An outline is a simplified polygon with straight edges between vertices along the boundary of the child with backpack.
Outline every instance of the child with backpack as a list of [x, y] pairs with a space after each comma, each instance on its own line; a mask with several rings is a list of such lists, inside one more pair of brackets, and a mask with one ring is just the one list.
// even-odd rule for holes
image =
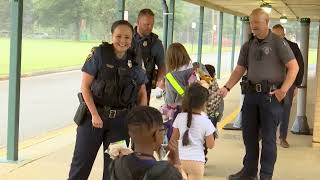
[[189, 180], [199, 180], [203, 179], [204, 171], [205, 158], [204, 151], [204, 145], [205, 143], [207, 148], [212, 149], [215, 141], [213, 135], [216, 130], [209, 118], [203, 113], [206, 107], [206, 103], [209, 96], [209, 91], [198, 83], [193, 83], [187, 90], [183, 98], [182, 103], [182, 108], [183, 112], [178, 114], [173, 124], [173, 133], [170, 141], [174, 141], [178, 140], [179, 146], [179, 155], [183, 171], [185, 172]]
[[153, 151], [158, 151], [163, 141], [165, 127], [164, 129], [161, 113], [155, 108], [147, 106], [138, 106], [133, 108], [127, 115], [127, 119], [129, 134], [135, 146], [133, 153], [118, 158], [113, 161], [110, 166], [111, 180], [182, 180], [182, 176], [180, 172], [181, 166], [178, 151], [178, 143], [175, 141], [171, 141], [168, 146], [169, 151], [168, 157], [168, 161], [156, 161], [153, 155]]
[[[215, 78], [215, 67], [209, 64], [206, 64], [205, 67], [207, 71], [211, 77], [211, 82], [208, 86], [209, 95], [206, 107], [206, 112], [209, 118], [216, 129], [217, 129], [217, 124], [221, 119], [223, 115], [224, 107], [224, 101], [223, 99], [218, 93], [219, 86]], [[208, 151], [206, 147], [204, 150], [205, 157], [206, 163], [208, 159], [207, 156]], [[218, 137], [218, 131], [216, 130], [213, 135], [214, 135], [214, 139]]]
[[208, 101], [206, 107], [206, 113], [207, 113], [209, 118], [212, 122], [215, 127], [217, 128], [217, 121], [218, 123], [221, 119], [223, 115], [224, 107], [224, 101], [222, 97], [218, 94], [219, 86], [216, 80], [215, 75], [215, 67], [209, 64], [206, 64], [205, 67], [212, 79], [212, 83], [210, 84], [208, 88], [209, 94]]
[[185, 90], [193, 80], [191, 78], [195, 71], [191, 62], [191, 59], [188, 54], [185, 48], [182, 44], [178, 43], [172, 43], [168, 48], [166, 52], [165, 58], [165, 62], [166, 66], [168, 72], [165, 77], [165, 91], [164, 96], [165, 104], [160, 108], [163, 118], [165, 122], [165, 126], [167, 130], [167, 138], [170, 139], [172, 132], [172, 124], [177, 114], [181, 111], [181, 107], [182, 99]]
[[167, 75], [171, 74], [173, 77], [183, 89], [185, 89], [189, 86], [189, 82], [188, 81], [190, 77], [194, 71], [193, 66], [191, 62], [191, 59], [188, 54], [185, 48], [182, 44], [178, 43], [172, 43], [168, 48], [166, 52], [165, 60], [167, 71], [168, 72], [165, 78], [165, 96], [164, 96], [166, 105], [167, 104], [173, 104], [173, 103], [181, 105], [182, 99], [183, 94], [181, 94], [175, 89], [174, 85], [170, 82], [170, 77]]

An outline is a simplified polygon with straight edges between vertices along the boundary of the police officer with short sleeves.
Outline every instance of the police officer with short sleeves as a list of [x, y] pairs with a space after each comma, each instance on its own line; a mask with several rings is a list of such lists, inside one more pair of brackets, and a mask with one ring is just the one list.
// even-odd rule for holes
[[[152, 33], [154, 22], [154, 13], [149, 9], [143, 9], [138, 13], [137, 24], [135, 28], [135, 32], [133, 38], [132, 46], [138, 56], [139, 62], [145, 71], [149, 81], [146, 85], [147, 94], [148, 98], [148, 105], [150, 100], [151, 89], [153, 89], [157, 86], [162, 89], [164, 88], [164, 83], [163, 78], [165, 74], [164, 49], [161, 41], [156, 34]], [[157, 65], [158, 70], [154, 69]]]
[[243, 75], [247, 70], [248, 80], [241, 83], [242, 89], [245, 96], [244, 102], [242, 108], [242, 132], [246, 153], [244, 157], [242, 170], [235, 174], [229, 176], [230, 180], [252, 180], [257, 179], [258, 166], [259, 160], [259, 131], [261, 128], [262, 144], [260, 162], [261, 167], [259, 176], [261, 180], [270, 180], [272, 177], [277, 156], [276, 135], [278, 124], [282, 117], [283, 109], [283, 104], [288, 90], [293, 83], [297, 74], [299, 68], [296, 60], [288, 44], [270, 31], [268, 26], [269, 20], [268, 14], [259, 8], [252, 11], [250, 18], [250, 26], [255, 38], [244, 44], [241, 49], [237, 65], [226, 84], [218, 91], [224, 98], [230, 89], [240, 80]]
[[[104, 152], [107, 149], [110, 143], [124, 140], [129, 141], [129, 137], [125, 117], [129, 109], [136, 105], [147, 105], [147, 98], [145, 85], [148, 81], [146, 76], [141, 67], [135, 61], [135, 52], [128, 50], [131, 44], [133, 33], [133, 27], [128, 21], [121, 20], [113, 23], [111, 28], [112, 36], [112, 44], [104, 43], [98, 47], [93, 48], [92, 52], [88, 57], [82, 69], [83, 73], [81, 87], [82, 94], [89, 111], [86, 116], [84, 121], [77, 129], [76, 143], [68, 179], [71, 180], [84, 180], [88, 179], [90, 172], [98, 151], [102, 143]], [[110, 180], [110, 175], [108, 168], [111, 160], [108, 154], [104, 153], [104, 163], [103, 180]]]

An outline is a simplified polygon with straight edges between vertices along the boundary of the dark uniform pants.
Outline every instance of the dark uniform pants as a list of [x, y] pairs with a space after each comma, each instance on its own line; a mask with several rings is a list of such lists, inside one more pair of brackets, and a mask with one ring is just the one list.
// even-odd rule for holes
[[296, 87], [295, 85], [292, 85], [290, 89], [288, 90], [286, 99], [288, 100], [284, 103], [284, 107], [283, 118], [280, 122], [280, 138], [285, 139], [287, 138], [288, 126], [290, 117], [290, 113], [292, 105], [293, 98], [294, 94], [294, 91]]
[[261, 178], [271, 178], [273, 174], [274, 166], [277, 156], [276, 136], [277, 128], [280, 120], [282, 119], [283, 107], [282, 103], [277, 100], [275, 96], [271, 96], [267, 94], [259, 93], [247, 93], [245, 97], [242, 109], [242, 129], [244, 144], [245, 144], [246, 154], [244, 158], [244, 171], [245, 175], [252, 176], [256, 176], [258, 171], [259, 151], [259, 128], [261, 131], [262, 141], [262, 145], [260, 162], [261, 166], [260, 175]]
[[[103, 128], [93, 128], [91, 120], [91, 115], [87, 115], [85, 122], [80, 126], [77, 129], [76, 143], [68, 179], [71, 180], [87, 180], [89, 176], [98, 151], [102, 143], [104, 152], [108, 147], [110, 143], [115, 142], [121, 140], [126, 140], [128, 145], [129, 139], [127, 128], [125, 121], [125, 117], [126, 113], [121, 114], [123, 115], [118, 115], [114, 118], [105, 117], [101, 117], [103, 120]], [[104, 153], [104, 161], [103, 180], [110, 180], [109, 165], [112, 160], [109, 155], [110, 154]]]

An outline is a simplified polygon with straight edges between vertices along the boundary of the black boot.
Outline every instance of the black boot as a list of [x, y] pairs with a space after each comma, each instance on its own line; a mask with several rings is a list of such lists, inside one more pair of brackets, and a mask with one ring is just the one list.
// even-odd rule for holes
[[257, 180], [257, 177], [253, 176], [248, 176], [244, 174], [244, 168], [243, 168], [238, 172], [229, 176], [229, 180]]
[[260, 174], [260, 180], [272, 180], [272, 176], [264, 175], [265, 174]]

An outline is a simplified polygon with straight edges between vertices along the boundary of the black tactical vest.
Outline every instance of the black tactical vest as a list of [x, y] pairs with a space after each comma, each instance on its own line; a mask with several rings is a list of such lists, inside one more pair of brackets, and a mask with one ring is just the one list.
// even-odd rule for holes
[[156, 34], [152, 33], [146, 37], [144, 37], [140, 39], [135, 39], [136, 37], [136, 35], [132, 44], [133, 48], [135, 51], [137, 55], [138, 63], [141, 64], [143, 63], [143, 65], [146, 71], [146, 73], [149, 79], [150, 79], [149, 76], [151, 77], [154, 70], [155, 70], [155, 66], [156, 62], [155, 61], [155, 57], [152, 55], [151, 50], [153, 46], [156, 42], [158, 40], [158, 36]]
[[121, 61], [117, 60], [113, 48], [112, 44], [104, 43], [99, 46], [101, 54], [99, 55], [102, 59], [102, 64], [99, 70], [97, 75], [93, 81], [91, 87], [93, 98], [96, 105], [101, 106], [109, 106], [113, 108], [129, 108], [135, 105], [137, 100], [138, 93], [138, 89], [137, 85], [136, 80], [137, 75], [133, 71], [133, 66], [138, 66], [138, 64], [134, 62], [134, 53], [131, 51], [127, 51], [127, 56], [125, 61], [121, 60]]

